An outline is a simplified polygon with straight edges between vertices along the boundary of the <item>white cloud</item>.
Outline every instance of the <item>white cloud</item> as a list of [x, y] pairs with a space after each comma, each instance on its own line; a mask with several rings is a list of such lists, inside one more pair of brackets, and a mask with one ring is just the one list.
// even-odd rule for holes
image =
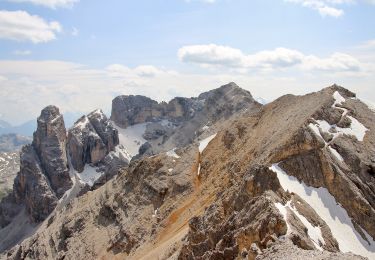
[[30, 3], [36, 5], [37, 5], [48, 7], [54, 9], [61, 7], [71, 7], [76, 3], [80, 1], [78, 0], [7, 0], [10, 2], [26, 3]]
[[324, 58], [317, 57], [313, 55], [306, 55], [296, 50], [283, 48], [279, 48], [269, 51], [260, 51], [250, 55], [244, 54], [241, 50], [225, 46], [210, 44], [208, 45], [199, 45], [185, 46], [178, 50], [178, 55], [179, 59], [184, 62], [197, 64], [212, 67], [221, 67], [235, 69], [239, 69], [246, 72], [252, 69], [264, 69], [269, 70], [282, 69], [294, 67], [305, 71], [310, 70], [316, 70], [332, 72], [341, 72], [366, 70], [366, 64], [363, 64], [354, 57], [343, 53], [335, 53], [328, 57]]
[[332, 5], [337, 4], [342, 4], [348, 2], [352, 2], [349, 0], [350, 1], [340, 0], [290, 0], [285, 0], [283, 1], [289, 2], [296, 3], [301, 5], [312, 9], [318, 11], [321, 16], [326, 16], [339, 17], [343, 15], [344, 11], [341, 9], [332, 6]]
[[370, 4], [374, 5], [375, 4], [375, 0], [284, 0], [285, 2], [289, 2], [297, 4], [300, 4], [301, 6], [309, 8], [319, 12], [320, 15], [323, 16], [339, 17], [344, 15], [344, 10], [342, 9], [344, 5], [363, 4]]
[[[4, 120], [8, 121], [15, 125], [31, 119], [35, 119], [43, 107], [50, 104], [56, 105], [64, 112], [73, 112], [86, 113], [100, 107], [109, 114], [112, 99], [118, 95], [124, 94], [145, 95], [159, 101], [168, 100], [176, 96], [196, 96], [203, 92], [233, 81], [249, 91], [255, 96], [271, 101], [281, 95], [289, 93], [300, 94], [318, 90], [334, 83], [340, 84], [363, 96], [370, 100], [375, 100], [375, 94], [373, 90], [374, 73], [363, 74], [358, 70], [363, 64], [358, 64], [356, 57], [340, 53], [336, 53], [324, 58], [319, 58], [288, 49], [278, 49], [270, 51], [263, 51], [248, 55], [236, 49], [227, 47], [217, 49], [228, 51], [222, 58], [220, 53], [210, 50], [209, 53], [214, 53], [215, 58], [210, 60], [210, 66], [225, 68], [218, 70], [213, 70], [208, 72], [197, 67], [197, 71], [188, 73], [172, 71], [151, 65], [143, 65], [135, 67], [131, 67], [121, 64], [113, 64], [101, 69], [93, 69], [85, 65], [55, 60], [40, 61], [26, 60], [0, 60], [0, 110], [4, 115]], [[265, 68], [276, 68], [270, 73], [240, 73], [240, 69], [253, 72], [258, 67], [263, 70]], [[188, 48], [184, 53], [194, 54]], [[230, 65], [219, 65], [223, 61]], [[375, 64], [375, 57], [371, 62]], [[200, 58], [199, 62], [205, 61]]]
[[0, 10], [0, 38], [18, 41], [30, 41], [36, 43], [47, 42], [56, 39], [56, 33], [63, 31], [61, 26], [57, 21], [47, 22], [42, 18], [36, 15], [32, 15], [24, 11], [10, 11]]
[[32, 54], [33, 53], [29, 50], [17, 50], [13, 51], [13, 54], [19, 56], [27, 56]]
[[239, 49], [223, 46], [212, 44], [207, 45], [193, 45], [181, 47], [178, 51], [178, 56], [181, 61], [201, 64], [212, 65], [219, 65], [231, 67], [241, 67], [245, 56]]

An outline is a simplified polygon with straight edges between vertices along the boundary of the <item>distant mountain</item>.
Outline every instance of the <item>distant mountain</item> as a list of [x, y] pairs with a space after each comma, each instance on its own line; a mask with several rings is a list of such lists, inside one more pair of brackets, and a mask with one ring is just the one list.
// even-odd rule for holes
[[31, 143], [32, 139], [29, 137], [24, 136], [16, 134], [6, 134], [4, 135], [0, 135], [0, 152], [14, 152], [20, 150], [22, 147], [23, 146], [29, 143]]
[[[5, 121], [1, 120], [0, 121], [0, 135], [4, 134], [8, 134], [12, 133], [21, 135], [26, 136], [32, 136], [37, 127], [36, 120], [34, 119], [21, 124], [16, 126], [13, 126], [9, 123]], [[75, 120], [81, 116], [81, 114], [76, 112], [70, 112], [63, 114], [63, 115], [65, 123], [66, 121], [66, 125], [68, 128], [70, 127], [74, 124]]]
[[11, 126], [9, 123], [3, 120], [0, 120], [0, 131], [3, 129], [10, 128]]

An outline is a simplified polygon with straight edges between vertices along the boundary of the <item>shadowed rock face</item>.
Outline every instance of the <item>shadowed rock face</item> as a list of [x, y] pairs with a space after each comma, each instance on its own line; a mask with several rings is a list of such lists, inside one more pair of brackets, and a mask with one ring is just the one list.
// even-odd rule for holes
[[34, 132], [33, 146], [40, 160], [42, 168], [58, 198], [59, 198], [71, 187], [72, 183], [69, 176], [69, 171], [67, 163], [66, 148], [66, 131], [63, 117], [60, 113], [58, 108], [54, 106], [48, 106], [42, 110], [41, 114], [38, 118], [37, 122], [38, 124], [36, 132]]
[[14, 195], [17, 203], [19, 204], [24, 203], [27, 211], [35, 222], [39, 222], [45, 219], [54, 209], [57, 203], [58, 199], [51, 188], [48, 180], [41, 167], [41, 163], [32, 145], [27, 145], [22, 149], [20, 161], [21, 165], [21, 168], [14, 182]]
[[67, 166], [66, 148], [66, 132], [63, 118], [56, 106], [48, 106], [42, 110], [41, 115], [37, 118], [38, 126], [35, 132], [32, 144], [24, 146], [20, 154], [20, 169], [14, 181], [13, 188], [13, 192], [0, 203], [0, 216], [2, 226], [8, 225], [12, 218], [18, 214], [23, 205], [30, 217], [35, 222], [41, 222], [53, 211], [58, 201], [67, 190], [71, 188], [72, 184]]
[[119, 144], [118, 132], [112, 125], [101, 110], [95, 110], [87, 116], [84, 116], [79, 119], [69, 131], [68, 136], [68, 146], [71, 162], [75, 170], [82, 172], [86, 163], [97, 163], [103, 159], [107, 154], [115, 149], [115, 146]]

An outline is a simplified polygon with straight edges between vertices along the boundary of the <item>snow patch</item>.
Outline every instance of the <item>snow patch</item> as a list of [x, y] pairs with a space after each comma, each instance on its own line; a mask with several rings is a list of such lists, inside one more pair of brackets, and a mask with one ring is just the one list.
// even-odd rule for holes
[[84, 129], [89, 122], [88, 118], [86, 117], [88, 116], [84, 116], [84, 118], [80, 121], [76, 123], [73, 127], [74, 128]]
[[54, 123], [56, 120], [61, 118], [63, 116], [61, 114], [59, 115], [53, 119], [52, 118], [51, 123]]
[[367, 128], [356, 119], [353, 117], [349, 116], [347, 117], [351, 120], [351, 124], [350, 128], [336, 128], [338, 129], [344, 133], [344, 134], [353, 135], [359, 140], [357, 141], [363, 141], [365, 135], [368, 130]]
[[87, 184], [90, 186], [92, 186], [96, 180], [100, 178], [103, 173], [104, 172], [98, 172], [96, 167], [93, 167], [87, 164], [86, 164], [84, 168], [83, 172], [77, 174], [79, 178], [82, 182]]
[[170, 150], [167, 152], [166, 153], [167, 156], [172, 157], [178, 159], [181, 157], [178, 155], [177, 154], [175, 151], [176, 148], [173, 148], [175, 149]]
[[329, 149], [332, 154], [336, 159], [342, 162], [344, 162], [344, 160], [342, 156], [338, 153], [336, 149], [335, 149], [330, 146], [328, 146]]
[[99, 115], [99, 120], [103, 120], [104, 118], [104, 114], [102, 110], [101, 109], [97, 109], [92, 113], [98, 115]]
[[119, 136], [119, 141], [121, 145], [125, 148], [131, 157], [133, 157], [138, 154], [140, 146], [146, 142], [147, 142], [143, 137], [144, 132], [145, 134], [146, 127], [148, 123], [137, 124], [132, 126], [130, 126], [124, 129], [124, 128], [119, 127], [113, 122], [114, 127], [118, 130]]
[[166, 119], [164, 119], [160, 121], [160, 124], [165, 127], [171, 128], [175, 128], [175, 126], [173, 122]]
[[159, 213], [159, 209], [158, 208], [154, 210], [154, 214], [152, 216], [153, 218], [157, 217], [158, 213]]
[[132, 157], [129, 153], [122, 144], [116, 146], [114, 151], [113, 151], [108, 154], [111, 158], [116, 157], [121, 159], [125, 159], [129, 161], [130, 161]]
[[263, 105], [267, 104], [268, 103], [270, 102], [265, 99], [261, 97], [255, 97], [254, 99], [259, 103]]
[[200, 175], [201, 168], [201, 164], [199, 162], [197, 173], [198, 178]]
[[313, 226], [304, 216], [300, 214], [296, 208], [292, 206], [290, 206], [290, 208], [301, 221], [307, 229], [308, 231], [308, 235], [311, 239], [315, 246], [315, 247], [321, 251], [323, 251], [323, 249], [321, 246], [321, 244], [325, 244], [324, 238], [322, 236], [321, 228], [318, 226]]
[[204, 131], [209, 129], [209, 126], [206, 125], [202, 127], [203, 132]]
[[274, 164], [269, 168], [276, 173], [281, 185], [284, 190], [288, 190], [298, 195], [308, 203], [326, 223], [329, 227], [333, 236], [337, 241], [342, 252], [350, 252], [367, 257], [370, 259], [375, 259], [375, 242], [367, 232], [363, 230], [364, 233], [368, 240], [369, 241], [364, 240], [354, 227], [352, 222], [346, 210], [337, 203], [335, 199], [325, 187], [316, 188], [312, 187], [298, 181], [298, 179], [292, 176], [290, 176], [276, 164]]
[[277, 208], [282, 215], [287, 225], [287, 234], [285, 235], [289, 235], [291, 233], [291, 229], [289, 224], [287, 220], [287, 209], [289, 208], [301, 221], [307, 229], [308, 230], [308, 234], [313, 243], [314, 243], [315, 247], [321, 251], [323, 251], [323, 248], [319, 245], [321, 244], [325, 244], [324, 239], [322, 235], [320, 227], [314, 227], [304, 216], [299, 213], [295, 207], [291, 206], [291, 201], [289, 201], [284, 205], [280, 203], [275, 203], [276, 208]]
[[286, 208], [288, 207], [288, 203], [291, 203], [289, 202], [285, 205], [284, 205], [281, 203], [275, 203], [276, 208], [277, 208], [283, 217], [285, 222], [286, 222], [287, 226], [287, 231], [286, 235], [290, 234], [290, 230], [291, 230], [290, 226], [287, 220], [287, 210]]
[[336, 107], [338, 105], [342, 105], [342, 103], [346, 101], [345, 98], [341, 96], [341, 94], [337, 91], [335, 91], [333, 95], [333, 97], [335, 100], [334, 105], [333, 103], [332, 107]]
[[[319, 128], [324, 132], [327, 133], [334, 135], [334, 139], [343, 134], [354, 136], [358, 139], [357, 140], [362, 142], [366, 133], [368, 130], [365, 126], [358, 121], [358, 120], [351, 116], [346, 116], [351, 120], [351, 124], [349, 128], [342, 128], [335, 125], [330, 125], [327, 121], [323, 120], [315, 120], [316, 124], [309, 123], [309, 127], [314, 131], [315, 134], [319, 136], [324, 140], [320, 133]], [[336, 131], [330, 131], [331, 129]]]
[[211, 141], [216, 137], [217, 133], [214, 134], [206, 138], [201, 141], [200, 140], [199, 148], [199, 152], [202, 153]]

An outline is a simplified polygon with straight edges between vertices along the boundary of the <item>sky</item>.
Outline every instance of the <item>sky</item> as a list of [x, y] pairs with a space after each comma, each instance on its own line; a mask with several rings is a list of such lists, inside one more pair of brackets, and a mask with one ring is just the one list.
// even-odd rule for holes
[[298, 95], [319, 90], [335, 83], [356, 92], [359, 98], [375, 102], [375, 0], [132, 0], [0, 0], [0, 119], [16, 125], [36, 118], [43, 107], [52, 104], [58, 106], [63, 113], [87, 113], [99, 107], [109, 114], [112, 99], [118, 95], [142, 94], [159, 101], [167, 101], [176, 96], [190, 97], [233, 81], [241, 87], [248, 90], [255, 96], [270, 101], [289, 93]]

